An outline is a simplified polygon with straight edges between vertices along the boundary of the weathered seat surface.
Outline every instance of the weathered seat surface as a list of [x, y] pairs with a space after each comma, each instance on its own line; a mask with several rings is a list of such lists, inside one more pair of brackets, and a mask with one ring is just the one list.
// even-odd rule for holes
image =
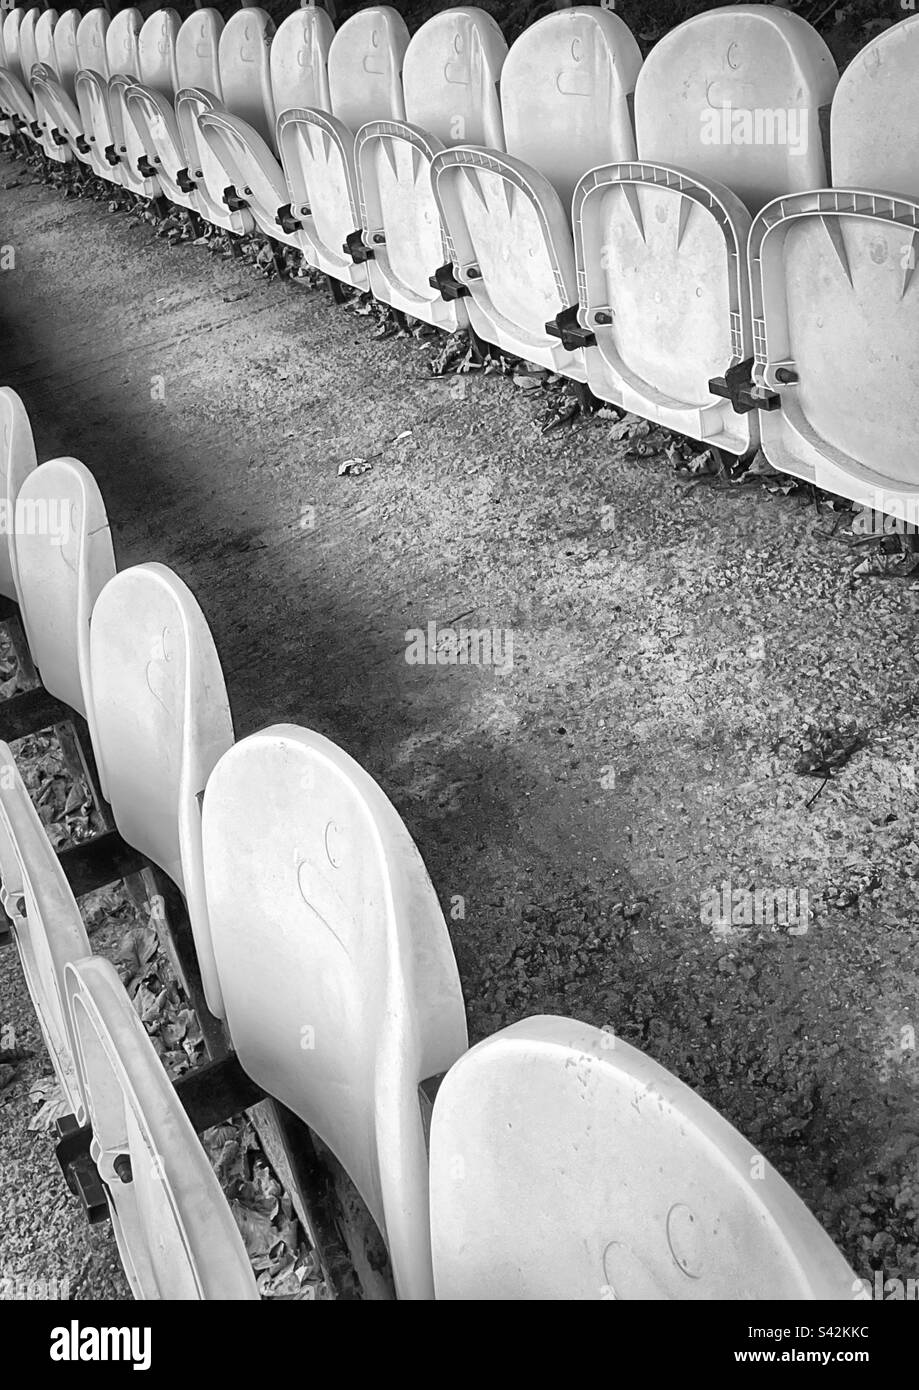
[[18, 494], [15, 551], [22, 618], [31, 654], [46, 690], [86, 718], [95, 750], [97, 742], [91, 686], [90, 655], [90, 625], [92, 612], [99, 593], [116, 572], [111, 536], [103, 499], [92, 474], [79, 460], [61, 457], [47, 462], [27, 473]]
[[374, 295], [391, 306], [448, 330], [467, 323], [466, 306], [458, 299], [445, 300], [429, 281], [450, 259], [449, 244], [431, 184], [431, 163], [437, 152], [451, 145], [476, 144], [503, 150], [504, 134], [497, 84], [508, 47], [494, 18], [478, 8], [462, 7], [444, 11], [425, 22], [412, 38], [405, 53], [402, 73], [405, 120], [387, 116], [367, 122], [358, 133], [355, 149], [363, 238], [375, 257], [369, 264]]
[[66, 966], [91, 954], [91, 948], [77, 904], [7, 744], [0, 741], [0, 898], [10, 920], [25, 978], [52, 1065], [71, 1112], [82, 1126], [87, 1120], [84, 1086], [68, 1007], [64, 974]]
[[120, 572], [103, 588], [92, 611], [90, 644], [92, 693], [96, 724], [97, 760], [120, 835], [167, 873], [184, 894], [208, 1006], [218, 1018], [224, 1015], [208, 925], [201, 858], [200, 798], [215, 762], [233, 742], [231, 714], [219, 658], [206, 620], [189, 588], [171, 571], [160, 564], [142, 564]]
[[832, 56], [817, 32], [798, 15], [767, 5], [737, 5], [698, 14], [666, 35], [652, 50], [639, 73], [634, 96], [638, 160], [597, 168], [584, 175], [574, 193], [573, 212], [581, 326], [597, 340], [585, 350], [589, 385], [598, 396], [690, 436], [738, 454], [750, 452], [757, 440], [756, 411], [737, 412], [728, 396], [714, 392], [708, 384], [753, 358], [745, 251], [751, 213], [771, 196], [825, 177], [820, 112], [828, 105], [837, 76]]
[[417, 850], [395, 809], [367, 773], [331, 742], [302, 728], [282, 724], [246, 738], [221, 759], [208, 782], [204, 799], [204, 846], [208, 902], [216, 962], [231, 1036], [241, 1064], [253, 1079], [295, 1112], [330, 1146], [357, 1186], [388, 1245], [399, 1297], [428, 1298], [432, 1293], [427, 1192], [427, 1158], [417, 1090], [420, 1082], [448, 1067], [467, 1046], [463, 1005], [452, 948], [437, 898]]
[[259, 1296], [243, 1240], [211, 1165], [111, 962], [99, 956], [73, 963], [67, 970], [67, 986], [93, 1130], [91, 1153], [106, 1187], [115, 1236], [132, 1291], [137, 1299], [214, 1300], [252, 1300]]
[[512, 1300], [574, 1300], [851, 1299], [858, 1285], [852, 1270], [798, 1197], [753, 1147], [700, 1097], [647, 1056], [603, 1030], [565, 1018], [537, 1016], [512, 1025], [474, 1047], [450, 1069], [435, 1099], [431, 1128], [430, 1169], [432, 1237], [436, 1294], [441, 1299]]
[[839, 82], [831, 114], [832, 190], [798, 193], [770, 202], [753, 221], [749, 249], [755, 351], [754, 380], [780, 407], [762, 415], [763, 450], [774, 466], [876, 510], [915, 523], [919, 522], [919, 467], [914, 446], [919, 428], [919, 279], [919, 170], [913, 144], [901, 135], [914, 110], [919, 53], [919, 16], [912, 15], [878, 35], [852, 61]]
[[629, 105], [641, 61], [638, 43], [619, 16], [601, 9], [578, 7], [548, 15], [526, 29], [511, 48], [501, 74], [501, 102], [507, 153], [467, 144], [438, 153], [431, 168], [434, 192], [446, 229], [456, 277], [468, 292], [468, 312], [473, 326], [489, 343], [581, 381], [587, 376], [583, 353], [548, 330], [547, 325], [576, 304], [578, 292], [570, 218], [571, 194], [580, 174], [597, 165], [634, 157], [635, 147]]

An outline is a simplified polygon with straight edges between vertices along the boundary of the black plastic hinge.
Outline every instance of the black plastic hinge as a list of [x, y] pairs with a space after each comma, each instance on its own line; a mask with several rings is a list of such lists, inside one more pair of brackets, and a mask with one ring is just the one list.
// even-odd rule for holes
[[560, 312], [555, 319], [546, 323], [545, 328], [549, 335], [560, 339], [563, 347], [568, 352], [595, 345], [596, 341], [594, 333], [578, 323], [579, 305], [572, 305]]
[[175, 179], [176, 184], [183, 192], [188, 194], [194, 191], [197, 187], [197, 183], [190, 178], [188, 167], [178, 170]]
[[76, 139], [75, 144], [78, 151], [82, 154], [89, 155], [91, 152], [90, 146], [84, 135], [80, 134]]
[[36, 120], [29, 123], [29, 129], [35, 138], [37, 140], [41, 140], [43, 132], [41, 124]]
[[155, 178], [157, 175], [157, 171], [150, 162], [146, 154], [137, 159], [137, 171], [145, 178]]
[[114, 167], [120, 163], [120, 157], [116, 151], [113, 143], [105, 148], [104, 152], [104, 156], [111, 166]]
[[430, 286], [439, 291], [443, 301], [453, 301], [468, 296], [470, 292], [469, 287], [461, 282], [456, 278], [454, 266], [449, 262], [437, 269], [429, 279]]
[[69, 1189], [82, 1202], [89, 1224], [97, 1224], [108, 1219], [110, 1215], [105, 1186], [89, 1151], [93, 1133], [90, 1126], [79, 1127], [74, 1115], [66, 1115], [58, 1118], [55, 1124], [59, 1139], [55, 1147], [55, 1153]]
[[344, 252], [358, 265], [374, 258], [374, 253], [372, 249], [366, 246], [363, 242], [361, 229], [357, 229], [348, 234], [343, 245]]
[[723, 376], [710, 379], [708, 385], [709, 389], [713, 394], [729, 400], [736, 414], [745, 414], [755, 410], [771, 411], [781, 407], [780, 393], [757, 387], [752, 380], [753, 357], [741, 361], [728, 368]]
[[302, 223], [293, 216], [291, 204], [289, 203], [278, 209], [275, 220], [279, 227], [286, 233], [290, 234], [298, 230], [302, 229]]
[[67, 144], [67, 137], [55, 126], [50, 132], [51, 139], [57, 146], [63, 146]]
[[248, 207], [248, 203], [240, 197], [236, 190], [233, 186], [229, 186], [223, 191], [222, 200], [227, 207], [232, 212], [238, 211]]

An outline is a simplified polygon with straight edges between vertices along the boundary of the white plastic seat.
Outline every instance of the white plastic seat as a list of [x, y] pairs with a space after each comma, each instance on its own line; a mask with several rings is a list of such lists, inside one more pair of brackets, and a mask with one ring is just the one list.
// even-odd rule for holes
[[134, 1297], [143, 1300], [253, 1300], [258, 1292], [243, 1240], [210, 1162], [112, 963], [98, 956], [68, 966], [66, 984], [86, 1087], [92, 1132], [91, 1154], [106, 1188], [116, 1242]]
[[507, 153], [464, 145], [438, 153], [431, 168], [434, 192], [448, 235], [448, 245], [456, 279], [467, 290], [469, 320], [482, 337], [508, 351], [582, 381], [587, 376], [582, 350], [548, 330], [547, 325], [578, 302], [570, 217], [571, 194], [580, 174], [596, 165], [634, 156], [635, 148], [629, 103], [642, 57], [631, 31], [616, 14], [595, 8], [576, 7], [548, 15], [526, 29], [511, 48], [501, 74], [501, 96]]
[[453, 952], [439, 904], [417, 849], [394, 808], [371, 777], [333, 743], [302, 728], [282, 724], [238, 742], [215, 767], [205, 791], [203, 824], [206, 884], [214, 950], [230, 1032], [240, 1063], [253, 1079], [303, 1119], [334, 1152], [355, 1183], [387, 1243], [399, 1298], [432, 1297], [425, 1140], [418, 1095], [418, 1084], [448, 1067], [467, 1046], [463, 1004]]
[[75, 90], [75, 76], [80, 64], [77, 49], [77, 31], [82, 18], [81, 13], [78, 9], [72, 8], [63, 12], [54, 27], [53, 36], [53, 46], [54, 58], [49, 63], [68, 96], [73, 98]]
[[23, 972], [51, 1062], [69, 1108], [81, 1126], [87, 1119], [84, 1088], [66, 995], [65, 966], [90, 955], [91, 949], [77, 903], [7, 744], [0, 741], [0, 899], [11, 921]]
[[[93, 147], [93, 169], [100, 177], [119, 185], [125, 183], [122, 157], [123, 151], [123, 109], [120, 104], [120, 93], [124, 85], [123, 81], [112, 86], [112, 78], [137, 77], [139, 65], [138, 42], [143, 20], [139, 9], [131, 7], [114, 14], [105, 32], [105, 72], [83, 68], [76, 75], [75, 84], [77, 100], [87, 139]], [[80, 45], [80, 33], [78, 29], [78, 49]]]
[[[179, 125], [176, 103], [179, 93], [199, 91], [210, 94], [211, 101], [219, 99], [221, 90], [218, 66], [218, 45], [224, 21], [217, 10], [204, 8], [192, 13], [180, 27], [175, 39], [175, 100], [155, 86], [132, 84], [124, 94], [128, 112], [149, 159], [155, 164], [160, 184], [172, 202], [208, 218], [205, 190], [200, 192], [194, 174], [195, 145], [187, 146]], [[222, 217], [229, 219], [234, 215], [222, 204]]]
[[184, 895], [208, 1007], [218, 1017], [224, 1016], [207, 919], [201, 857], [200, 798], [215, 762], [233, 742], [232, 718], [219, 659], [208, 625], [190, 589], [172, 572], [161, 564], [142, 564], [117, 573], [101, 590], [92, 612], [90, 642], [91, 687], [96, 729], [96, 760], [120, 835], [167, 873]]
[[227, 67], [230, 90], [224, 82], [224, 108], [202, 112], [197, 123], [215, 159], [229, 176], [231, 185], [244, 201], [255, 222], [266, 235], [293, 246], [300, 247], [299, 225], [290, 213], [290, 196], [276, 150], [276, 113], [293, 106], [328, 106], [327, 58], [335, 27], [325, 10], [309, 4], [285, 18], [272, 42], [267, 70], [268, 89], [246, 88], [244, 99], [235, 48], [228, 48]]
[[40, 11], [36, 19], [34, 31], [34, 38], [37, 63], [49, 67], [56, 72], [55, 65], [54, 32], [59, 19], [58, 10], [49, 8], [44, 11]]
[[11, 76], [21, 81], [23, 76], [20, 55], [20, 30], [25, 11], [20, 7], [14, 7], [3, 17], [3, 39], [4, 65]]
[[36, 143], [41, 143], [41, 133], [38, 127], [34, 98], [29, 88], [7, 68], [0, 71], [0, 109], [4, 114], [4, 124], [10, 134], [15, 129]]
[[231, 112], [260, 129], [270, 130], [273, 119], [269, 57], [275, 25], [264, 10], [249, 5], [231, 16], [220, 31], [218, 49], [219, 93], [196, 87], [182, 88], [176, 100], [177, 122], [184, 149], [191, 157], [189, 168], [202, 213], [211, 223], [236, 233], [250, 232], [256, 224], [242, 192], [234, 193], [232, 176], [212, 150], [198, 121], [202, 113]]
[[98, 595], [116, 571], [111, 535], [103, 499], [93, 476], [79, 460], [58, 457], [26, 473], [19, 490], [17, 511], [23, 522], [16, 529], [13, 548], [21, 615], [31, 654], [46, 690], [86, 719], [94, 752], [98, 747], [91, 687], [90, 652], [90, 619]]
[[[735, 378], [747, 371], [753, 356], [745, 248], [752, 213], [770, 196], [824, 179], [819, 115], [829, 102], [838, 76], [831, 54], [817, 32], [796, 14], [767, 5], [738, 5], [699, 14], [670, 32], [654, 47], [639, 73], [634, 96], [638, 159], [586, 172], [575, 190], [572, 212], [579, 291], [578, 325], [596, 338], [585, 350], [589, 386], [598, 397], [736, 455], [748, 453], [757, 442], [756, 412], [747, 400], [744, 414], [734, 410]], [[708, 383], [722, 380], [717, 392]]]
[[784, 197], [765, 206], [752, 225], [749, 248], [755, 350], [754, 382], [779, 407], [761, 415], [762, 446], [767, 459], [776, 467], [877, 511], [919, 523], [919, 466], [914, 445], [919, 429], [919, 169], [913, 141], [903, 139], [902, 131], [914, 115], [919, 52], [919, 15], [912, 15], [877, 36], [854, 59], [843, 74], [833, 102], [831, 124], [833, 188]]
[[32, 69], [39, 60], [36, 39], [36, 28], [41, 12], [38, 7], [34, 6], [24, 11], [19, 29], [19, 57], [22, 79], [26, 85], [30, 84]]
[[108, 74], [105, 41], [110, 17], [107, 10], [97, 6], [82, 17], [74, 10], [68, 11], [60, 18], [54, 32], [56, 77], [45, 77], [36, 82], [36, 91], [72, 155], [99, 174], [103, 165], [110, 173], [110, 167], [105, 160], [103, 150], [97, 147], [89, 119], [92, 108], [86, 97], [81, 111], [77, 94], [77, 74], [84, 69], [97, 73], [104, 79]]
[[[7, 518], [14, 517], [16, 499], [24, 482], [37, 465], [37, 457], [29, 418], [21, 398], [10, 387], [0, 387], [0, 505]], [[7, 526], [0, 541], [0, 594], [18, 603], [20, 595], [15, 537], [12, 527]]]
[[456, 299], [446, 300], [429, 281], [450, 260], [449, 245], [431, 185], [431, 161], [444, 147], [472, 143], [503, 150], [504, 134], [497, 85], [508, 47], [496, 22], [483, 10], [463, 6], [441, 12], [423, 24], [408, 44], [403, 66], [405, 120], [386, 118], [369, 121], [356, 135], [355, 152], [361, 209], [362, 240], [373, 256], [370, 272], [373, 291], [378, 299], [448, 331], [467, 322], [465, 305]]
[[116, 151], [120, 159], [119, 170], [122, 184], [137, 195], [150, 198], [159, 196], [161, 190], [156, 164], [152, 163], [142, 138], [142, 133], [130, 115], [127, 103], [128, 93], [138, 85], [145, 89], [159, 92], [171, 103], [174, 99], [177, 87], [175, 47], [180, 21], [175, 9], [163, 8], [155, 11], [144, 21], [137, 38], [137, 69], [113, 74], [109, 81], [110, 102], [116, 134]]
[[355, 132], [367, 121], [375, 119], [405, 119], [401, 72], [409, 37], [405, 22], [393, 8], [386, 6], [366, 9], [351, 17], [333, 37], [328, 53], [328, 82], [324, 101], [298, 102], [279, 112], [278, 143], [292, 214], [301, 224], [304, 249], [310, 263], [332, 277], [364, 289], [372, 282], [366, 263], [353, 261], [345, 243], [359, 231], [361, 219], [355, 164]]
[[834, 1245], [794, 1192], [739, 1133], [689, 1088], [647, 1056], [607, 1032], [563, 1017], [534, 1017], [512, 1025], [475, 1046], [450, 1069], [436, 1096], [431, 1123], [430, 1172], [432, 1239], [436, 1295], [440, 1300], [611, 1300], [824, 1299], [851, 1300], [856, 1277]]

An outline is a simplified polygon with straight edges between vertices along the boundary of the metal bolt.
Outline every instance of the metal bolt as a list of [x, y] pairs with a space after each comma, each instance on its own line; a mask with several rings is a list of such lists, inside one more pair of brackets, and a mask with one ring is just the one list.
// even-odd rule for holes
[[796, 383], [799, 379], [797, 372], [788, 368], [781, 367], [776, 370], [776, 380], [783, 384], [791, 384]]
[[20, 896], [15, 900], [15, 909], [18, 915], [22, 917], [26, 916], [26, 903], [24, 897]]
[[311, 211], [310, 207], [306, 205], [302, 205], [299, 211], [302, 216], [311, 216]]
[[470, 265], [467, 270], [467, 279], [478, 279], [483, 278], [479, 267], [475, 265]]
[[371, 239], [374, 244], [383, 245], [385, 244], [385, 233], [379, 232], [372, 235]]
[[597, 325], [608, 325], [612, 323], [612, 314], [606, 311], [598, 311], [595, 315], [595, 321]]

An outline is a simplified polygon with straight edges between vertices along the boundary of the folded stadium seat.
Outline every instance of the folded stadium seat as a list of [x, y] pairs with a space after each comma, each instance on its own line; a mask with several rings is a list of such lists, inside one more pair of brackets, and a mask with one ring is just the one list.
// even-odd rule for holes
[[67, 965], [66, 982], [93, 1133], [90, 1152], [104, 1184], [119, 1253], [134, 1296], [143, 1300], [253, 1300], [259, 1295], [242, 1236], [210, 1162], [112, 963], [101, 957], [89, 957]]
[[849, 1299], [859, 1283], [841, 1254], [785, 1181], [719, 1114], [663, 1067], [610, 1033], [566, 1018], [542, 1016], [520, 1021], [473, 1047], [448, 1071], [434, 1101], [430, 1138], [430, 1196], [435, 1289], [439, 1300], [586, 1300]]
[[184, 896], [208, 1009], [218, 1018], [225, 1016], [207, 921], [201, 854], [200, 797], [215, 761], [234, 742], [231, 715], [220, 663], [208, 625], [192, 593], [178, 577], [162, 564], [142, 564], [117, 573], [103, 588], [92, 612], [90, 642], [91, 685], [96, 737], [96, 757], [117, 828], [124, 840], [164, 871]]
[[371, 121], [358, 132], [354, 145], [361, 206], [361, 236], [348, 240], [356, 257], [370, 260], [374, 296], [397, 309], [448, 330], [467, 323], [465, 308], [456, 301], [463, 291], [452, 283], [448, 242], [431, 186], [431, 162], [447, 146], [471, 143], [504, 149], [504, 134], [497, 84], [508, 48], [497, 24], [485, 11], [475, 8], [454, 8], [439, 13], [422, 25], [409, 43], [403, 66], [405, 120], [387, 119]]
[[48, 94], [49, 85], [59, 81], [56, 64], [55, 35], [59, 22], [58, 12], [52, 8], [40, 13], [35, 25], [34, 37], [37, 60], [31, 71], [31, 86], [36, 112], [36, 119], [42, 132], [41, 143], [47, 157], [57, 162], [69, 162], [74, 158], [67, 139], [58, 127], [56, 102]]
[[[219, 208], [209, 207], [205, 186], [197, 181], [196, 143], [187, 144], [177, 116], [177, 105], [160, 90], [140, 84], [132, 84], [125, 93], [127, 109], [148, 158], [155, 167], [163, 190], [171, 201], [213, 222], [218, 216], [225, 228], [241, 232], [247, 228], [240, 213], [232, 213], [222, 202]], [[176, 102], [191, 100], [194, 92], [208, 93], [210, 101], [219, 100], [221, 91], [218, 64], [218, 45], [224, 21], [217, 10], [202, 8], [193, 12], [181, 25], [175, 39]], [[193, 113], [187, 122], [198, 136]]]
[[[56, 458], [26, 472], [18, 492], [17, 505], [25, 524], [17, 526], [13, 550], [21, 618], [33, 661], [46, 691], [87, 721], [92, 749], [98, 755], [90, 669], [90, 620], [98, 595], [116, 572], [110, 529], [102, 496], [90, 471], [75, 458]], [[108, 796], [103, 767], [96, 760], [102, 794]]]
[[205, 789], [203, 823], [205, 874], [214, 952], [231, 1037], [241, 1065], [251, 1078], [297, 1114], [328, 1145], [353, 1180], [387, 1243], [399, 1298], [432, 1297], [425, 1138], [418, 1087], [449, 1067], [467, 1046], [463, 1002], [449, 935], [426, 869], [399, 815], [371, 777], [330, 741], [302, 728], [283, 724], [254, 734], [234, 746], [217, 764]]
[[77, 903], [7, 744], [0, 741], [0, 900], [10, 920], [23, 972], [51, 1062], [70, 1110], [80, 1127], [87, 1122], [85, 1097], [67, 1000], [64, 970], [67, 963], [86, 957], [92, 952]]
[[105, 70], [81, 68], [75, 79], [77, 99], [86, 137], [93, 149], [93, 167], [97, 175], [114, 184], [122, 184], [122, 158], [118, 148], [123, 144], [121, 114], [117, 97], [111, 86], [112, 77], [137, 76], [139, 64], [138, 41], [143, 21], [141, 13], [137, 8], [131, 7], [114, 14], [105, 31]]
[[185, 152], [192, 158], [179, 183], [194, 184], [202, 215], [214, 225], [235, 233], [250, 232], [256, 224], [244, 197], [235, 192], [231, 175], [212, 151], [199, 124], [199, 115], [212, 111], [236, 113], [259, 131], [270, 132], [273, 120], [269, 55], [275, 26], [265, 11], [256, 6], [246, 5], [228, 19], [219, 33], [217, 56], [219, 91], [193, 86], [180, 89], [176, 102], [177, 124]]
[[[9, 136], [15, 133], [16, 128], [11, 115], [7, 110], [3, 99], [2, 92], [0, 92], [0, 136]], [[5, 15], [0, 10], [0, 73], [8, 71], [8, 64], [3, 36], [3, 30]]]
[[21, 81], [23, 76], [20, 58], [20, 40], [19, 36], [23, 17], [25, 12], [22, 7], [14, 7], [6, 13], [2, 21], [4, 66], [11, 75]]
[[15, 502], [25, 480], [36, 467], [37, 459], [33, 436], [27, 412], [19, 395], [9, 387], [0, 387], [0, 506], [7, 520], [0, 542], [0, 595], [14, 603], [19, 603], [19, 585], [15, 530], [8, 519], [15, 516]]
[[919, 430], [919, 169], [915, 140], [904, 139], [903, 131], [914, 118], [919, 67], [919, 15], [912, 15], [878, 35], [854, 58], [841, 77], [831, 110], [832, 189], [793, 194], [766, 205], [752, 224], [749, 249], [756, 359], [753, 380], [778, 408], [762, 416], [763, 452], [775, 467], [912, 525], [919, 523], [919, 469], [915, 443]]
[[9, 11], [3, 22], [5, 66], [0, 72], [0, 109], [5, 133], [19, 132], [34, 143], [41, 143], [43, 133], [38, 123], [34, 100], [30, 85], [31, 71], [37, 57], [34, 44], [34, 26], [37, 10], [26, 11], [18, 7]]
[[139, 81], [146, 89], [158, 91], [172, 103], [177, 89], [175, 46], [180, 23], [178, 14], [174, 9], [162, 8], [153, 12], [143, 23], [137, 41], [137, 65], [135, 71], [113, 73], [109, 83], [110, 103], [116, 135], [116, 151], [120, 160], [119, 170], [122, 184], [136, 195], [148, 198], [158, 197], [162, 191], [158, 176], [158, 167], [148, 156], [141, 133], [129, 113], [126, 101], [127, 94]]
[[241, 201], [265, 236], [301, 248], [300, 223], [290, 213], [290, 196], [276, 150], [276, 113], [298, 106], [328, 106], [327, 58], [335, 27], [326, 11], [310, 3], [284, 19], [272, 41], [268, 66], [262, 70], [268, 81], [260, 90], [244, 82], [235, 47], [228, 44], [224, 59], [225, 29], [221, 44], [221, 73], [224, 78], [224, 106], [200, 113], [198, 126], [214, 157], [229, 176], [229, 186], [223, 196], [230, 206]]
[[333, 37], [328, 55], [328, 84], [325, 101], [298, 102], [293, 108], [279, 111], [278, 142], [293, 218], [300, 222], [305, 253], [310, 263], [337, 280], [365, 288], [370, 282], [367, 265], [354, 260], [346, 244], [360, 226], [359, 196], [355, 170], [355, 132], [368, 120], [379, 118], [404, 120], [401, 71], [410, 36], [403, 20], [396, 10], [386, 6], [367, 9], [351, 17]]
[[25, 84], [29, 84], [33, 67], [39, 60], [36, 39], [36, 26], [41, 13], [37, 5], [24, 10], [18, 32], [19, 50], [19, 61], [22, 79]]
[[33, 89], [53, 122], [52, 139], [60, 149], [62, 140], [73, 156], [99, 173], [102, 167], [109, 169], [102, 152], [95, 147], [91, 127], [84, 131], [84, 116], [78, 105], [76, 91], [76, 75], [83, 68], [106, 76], [108, 71], [105, 49], [105, 39], [110, 17], [105, 9], [97, 7], [81, 17], [77, 10], [69, 10], [62, 15], [54, 29], [54, 76], [33, 77]]
[[59, 18], [57, 9], [49, 8], [44, 11], [40, 11], [36, 19], [34, 31], [34, 39], [36, 54], [36, 62], [55, 70], [54, 32]]
[[448, 236], [449, 285], [465, 294], [470, 323], [482, 338], [520, 357], [583, 382], [587, 371], [576, 322], [577, 286], [570, 217], [571, 194], [579, 176], [596, 165], [634, 157], [635, 147], [629, 104], [641, 62], [640, 50], [630, 30], [615, 13], [592, 7], [577, 7], [548, 15], [525, 30], [511, 48], [501, 74], [500, 93], [507, 151], [475, 147], [474, 140], [436, 154], [431, 171], [434, 193]]
[[583, 176], [575, 190], [572, 211], [579, 290], [578, 325], [592, 335], [585, 350], [589, 385], [597, 396], [729, 453], [747, 454], [757, 443], [756, 407], [764, 402], [749, 384], [753, 354], [745, 248], [751, 215], [775, 194], [822, 184], [825, 176], [820, 122], [837, 80], [836, 66], [823, 40], [801, 17], [771, 5], [740, 5], [706, 12], [686, 21], [659, 41], [640, 70], [634, 95], [638, 160], [597, 168]]

